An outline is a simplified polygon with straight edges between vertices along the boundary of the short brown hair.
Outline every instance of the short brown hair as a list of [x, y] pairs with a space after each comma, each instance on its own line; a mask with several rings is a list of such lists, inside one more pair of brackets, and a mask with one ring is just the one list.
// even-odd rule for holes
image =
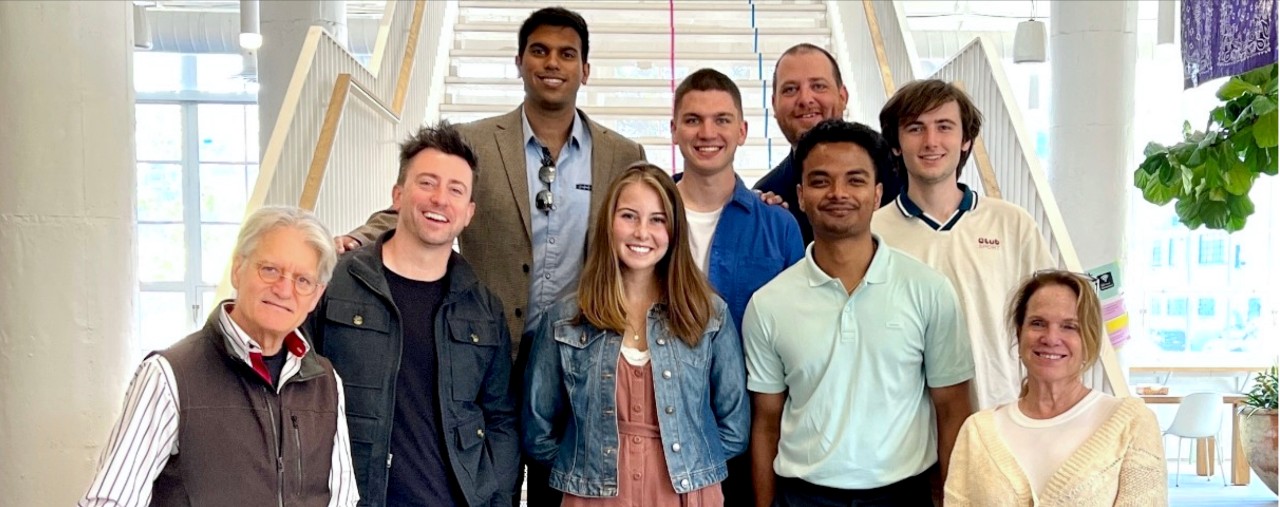
[[714, 69], [704, 68], [696, 71], [685, 78], [678, 86], [675, 91], [674, 97], [673, 112], [679, 109], [684, 97], [691, 91], [724, 91], [731, 96], [738, 111], [740, 120], [743, 114], [742, 100], [740, 90], [730, 77]]
[[[957, 103], [960, 113], [962, 137], [964, 142], [972, 142], [980, 133], [983, 116], [964, 91], [952, 84], [938, 79], [912, 81], [901, 88], [890, 98], [882, 109], [879, 116], [882, 135], [893, 150], [901, 150], [898, 130], [919, 118], [919, 116], [953, 101]], [[972, 151], [972, 144], [969, 149], [961, 153], [955, 173], [958, 179]], [[901, 156], [896, 156], [897, 161], [902, 170], [907, 169], [902, 164]]]
[[575, 320], [580, 324], [584, 320], [599, 329], [622, 333], [627, 324], [626, 305], [622, 287], [621, 263], [614, 249], [613, 220], [620, 194], [630, 184], [646, 185], [658, 193], [667, 216], [669, 243], [668, 251], [658, 263], [655, 272], [666, 300], [668, 327], [682, 341], [692, 347], [697, 345], [712, 316], [714, 291], [693, 260], [683, 202], [674, 181], [665, 170], [643, 160], [632, 164], [610, 184], [604, 205], [592, 225], [593, 233], [579, 285], [578, 302], [581, 312]]
[[428, 149], [435, 149], [447, 155], [458, 156], [468, 163], [474, 175], [478, 169], [477, 159], [471, 147], [467, 144], [458, 130], [445, 119], [434, 126], [425, 126], [420, 128], [400, 145], [400, 162], [396, 186], [402, 186], [405, 182], [409, 165], [414, 156]]
[[[1076, 317], [1082, 344], [1083, 368], [1087, 370], [1097, 362], [1101, 352], [1101, 343], [1104, 338], [1104, 323], [1102, 319], [1100, 301], [1091, 281], [1084, 275], [1061, 270], [1044, 270], [1035, 273], [1023, 281], [1014, 293], [1006, 311], [1006, 324], [1014, 338], [1014, 346], [1017, 347], [1022, 325], [1025, 320], [1030, 299], [1041, 289], [1052, 286], [1063, 286], [1074, 292], [1077, 297]], [[1020, 398], [1027, 394], [1027, 382], [1024, 378]]]

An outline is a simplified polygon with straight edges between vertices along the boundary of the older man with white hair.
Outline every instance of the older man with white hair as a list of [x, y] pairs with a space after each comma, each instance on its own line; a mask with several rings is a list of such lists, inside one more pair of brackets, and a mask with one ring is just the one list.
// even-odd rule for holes
[[242, 226], [234, 254], [231, 279], [238, 296], [217, 306], [203, 328], [168, 348], [149, 355], [140, 366], [128, 390], [124, 410], [109, 439], [98, 473], [79, 506], [154, 505], [243, 505], [354, 506], [358, 499], [347, 432], [342, 385], [329, 361], [318, 355], [297, 328], [319, 300], [337, 262], [330, 234], [311, 213], [296, 208], [270, 207], [254, 212]]

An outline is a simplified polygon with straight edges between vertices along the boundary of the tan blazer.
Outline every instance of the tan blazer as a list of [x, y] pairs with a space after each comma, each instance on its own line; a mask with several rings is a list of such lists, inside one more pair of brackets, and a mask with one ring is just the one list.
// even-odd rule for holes
[[[476, 153], [478, 165], [473, 194], [477, 210], [472, 221], [459, 237], [460, 251], [476, 271], [480, 280], [502, 300], [513, 341], [512, 353], [517, 353], [525, 326], [532, 260], [530, 204], [520, 106], [509, 113], [460, 125], [458, 129]], [[592, 146], [591, 173], [592, 177], [591, 208], [588, 225], [593, 224], [604, 202], [609, 185], [630, 163], [647, 158], [642, 146], [592, 121], [579, 109], [591, 132]], [[397, 215], [389, 210], [372, 215], [366, 224], [349, 233], [363, 244], [370, 244], [382, 233], [396, 226]], [[588, 226], [587, 246], [591, 241], [592, 231]]]

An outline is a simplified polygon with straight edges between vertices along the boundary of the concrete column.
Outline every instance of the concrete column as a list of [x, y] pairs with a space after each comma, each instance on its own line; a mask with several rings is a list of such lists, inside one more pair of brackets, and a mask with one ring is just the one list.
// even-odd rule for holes
[[[1050, 99], [1050, 149], [1048, 177], [1083, 268], [1090, 269], [1115, 261], [1123, 261], [1127, 221], [1127, 204], [1133, 166], [1134, 101], [1137, 45], [1137, 2], [1102, 0], [1050, 2], [1049, 62], [1052, 76]], [[1086, 385], [1102, 386], [1102, 372], [1096, 367], [1085, 379]], [[1124, 349], [1117, 346], [1118, 367], [1127, 372]]]
[[298, 59], [300, 50], [310, 26], [321, 26], [345, 47], [347, 46], [347, 28], [346, 3], [342, 0], [261, 0], [260, 5], [260, 24], [264, 43], [258, 54], [258, 72], [260, 87], [258, 97], [260, 126], [259, 130], [261, 153], [265, 150]]
[[1123, 259], [1128, 195], [1132, 171], [1134, 95], [1137, 45], [1137, 2], [1096, 0], [1051, 2], [1049, 56], [1051, 72], [1049, 180], [1084, 269]]
[[111, 426], [119, 412], [130, 375], [136, 277], [133, 53], [131, 2], [78, 1], [74, 2], [0, 2], [0, 173], [0, 496], [4, 505], [70, 505], [87, 489]]

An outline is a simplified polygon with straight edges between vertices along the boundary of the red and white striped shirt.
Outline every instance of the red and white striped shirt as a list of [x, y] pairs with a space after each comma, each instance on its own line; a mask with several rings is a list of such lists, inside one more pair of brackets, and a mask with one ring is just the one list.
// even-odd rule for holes
[[[80, 507], [108, 507], [149, 505], [152, 497], [152, 485], [171, 457], [179, 452], [178, 432], [179, 410], [176, 380], [169, 362], [157, 353], [143, 361], [130, 384], [121, 416], [111, 434], [101, 459], [98, 471], [87, 493], [76, 505]], [[330, 507], [355, 507], [359, 498], [351, 459], [342, 382], [335, 371], [338, 392], [337, 425], [328, 484], [331, 492]], [[231, 303], [219, 306], [217, 323], [237, 356], [260, 373], [265, 373], [260, 346], [230, 318]], [[285, 341], [287, 356], [277, 389], [300, 370], [302, 358], [310, 349], [296, 329]]]

